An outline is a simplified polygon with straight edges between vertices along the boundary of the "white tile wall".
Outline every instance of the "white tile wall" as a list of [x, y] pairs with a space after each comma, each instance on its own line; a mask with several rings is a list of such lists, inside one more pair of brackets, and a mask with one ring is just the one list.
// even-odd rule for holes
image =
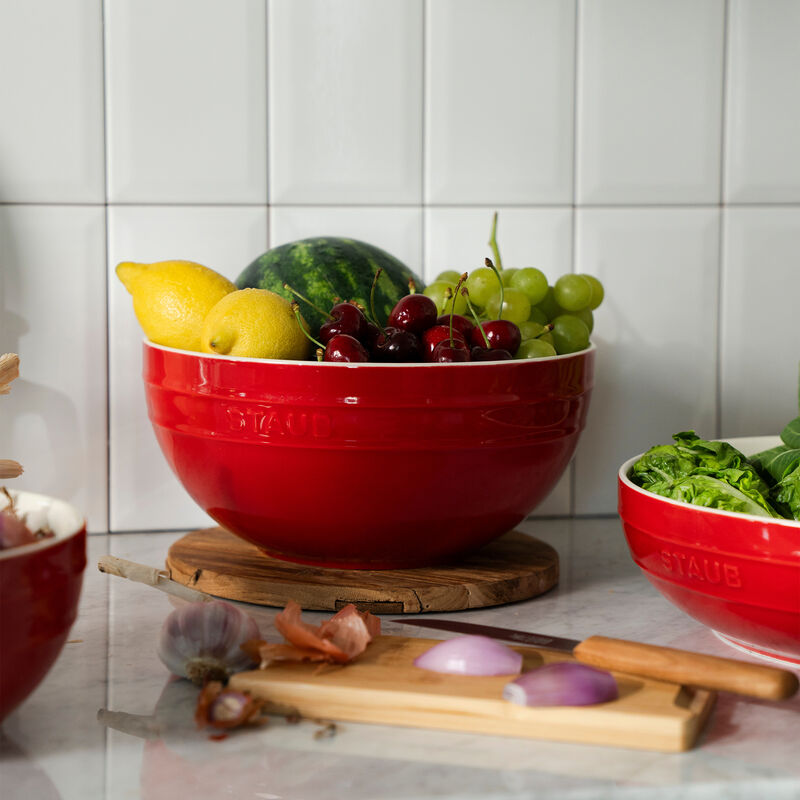
[[0, 255], [0, 350], [21, 352], [24, 375], [0, 405], [0, 449], [27, 464], [23, 485], [68, 497], [86, 509], [93, 530], [184, 528], [208, 523], [167, 470], [148, 425], [140, 388], [140, 337], [129, 299], [112, 271], [119, 260], [195, 259], [233, 277], [268, 246], [316, 234], [351, 235], [382, 245], [429, 279], [444, 268], [471, 269], [487, 254], [491, 214], [500, 210], [499, 244], [506, 266], [537, 265], [553, 278], [571, 270], [594, 272], [606, 283], [607, 300], [596, 315], [597, 382], [586, 430], [573, 466], [537, 515], [614, 513], [616, 468], [623, 459], [687, 426], [715, 436], [776, 431], [796, 410], [800, 333], [800, 12], [795, 0], [243, 0], [42, 0], [34, 4], [0, 0]]

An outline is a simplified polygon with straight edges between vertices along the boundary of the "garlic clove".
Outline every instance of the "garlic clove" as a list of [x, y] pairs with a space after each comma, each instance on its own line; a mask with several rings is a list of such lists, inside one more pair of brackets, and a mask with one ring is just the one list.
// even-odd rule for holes
[[233, 673], [248, 668], [253, 662], [241, 646], [245, 642], [260, 636], [257, 624], [254, 619], [237, 607], [224, 601], [198, 601], [175, 609], [165, 620], [160, 633], [157, 651], [160, 659], [173, 674], [187, 678], [196, 684], [201, 685], [208, 680], [219, 680], [224, 682]]

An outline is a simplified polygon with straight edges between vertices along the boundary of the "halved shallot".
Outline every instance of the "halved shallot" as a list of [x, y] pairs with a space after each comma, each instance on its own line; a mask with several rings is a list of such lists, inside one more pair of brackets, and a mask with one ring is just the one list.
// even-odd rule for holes
[[443, 673], [480, 676], [495, 676], [519, 674], [522, 664], [522, 654], [490, 638], [479, 635], [464, 635], [445, 640], [433, 646], [415, 659], [414, 665], [423, 669]]
[[583, 706], [611, 701], [618, 697], [618, 688], [614, 677], [608, 672], [576, 662], [561, 661], [547, 664], [524, 673], [504, 687], [503, 698], [516, 704], [530, 706]]

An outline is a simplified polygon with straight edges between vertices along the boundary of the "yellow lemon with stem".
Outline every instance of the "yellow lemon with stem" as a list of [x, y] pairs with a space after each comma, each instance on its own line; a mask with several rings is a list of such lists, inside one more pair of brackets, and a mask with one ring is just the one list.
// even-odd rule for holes
[[266, 289], [246, 288], [231, 293], [220, 299], [209, 312], [204, 321], [201, 334], [201, 347], [204, 352], [234, 356], [269, 359], [302, 360], [309, 356], [311, 343], [301, 326], [307, 327], [306, 322], [296, 315], [291, 303], [277, 294]]
[[154, 343], [181, 349], [199, 351], [202, 324], [210, 309], [224, 296], [236, 290], [235, 284], [213, 270], [195, 262], [180, 260], [168, 260], [154, 263], [122, 262], [116, 268], [116, 274], [132, 296], [135, 315], [148, 339]]

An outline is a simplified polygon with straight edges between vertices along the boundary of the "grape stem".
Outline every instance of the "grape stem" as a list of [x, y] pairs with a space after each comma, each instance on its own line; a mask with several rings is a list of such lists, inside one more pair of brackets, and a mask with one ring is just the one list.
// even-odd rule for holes
[[498, 319], [502, 319], [502, 315], [504, 306], [504, 287], [500, 273], [498, 269], [488, 256], [485, 260], [485, 266], [494, 271], [500, 285], [500, 302], [498, 314]]
[[502, 269], [502, 262], [498, 246], [496, 237], [498, 218], [498, 212], [494, 212], [493, 221], [489, 243], [493, 253], [494, 259], [498, 269]]

